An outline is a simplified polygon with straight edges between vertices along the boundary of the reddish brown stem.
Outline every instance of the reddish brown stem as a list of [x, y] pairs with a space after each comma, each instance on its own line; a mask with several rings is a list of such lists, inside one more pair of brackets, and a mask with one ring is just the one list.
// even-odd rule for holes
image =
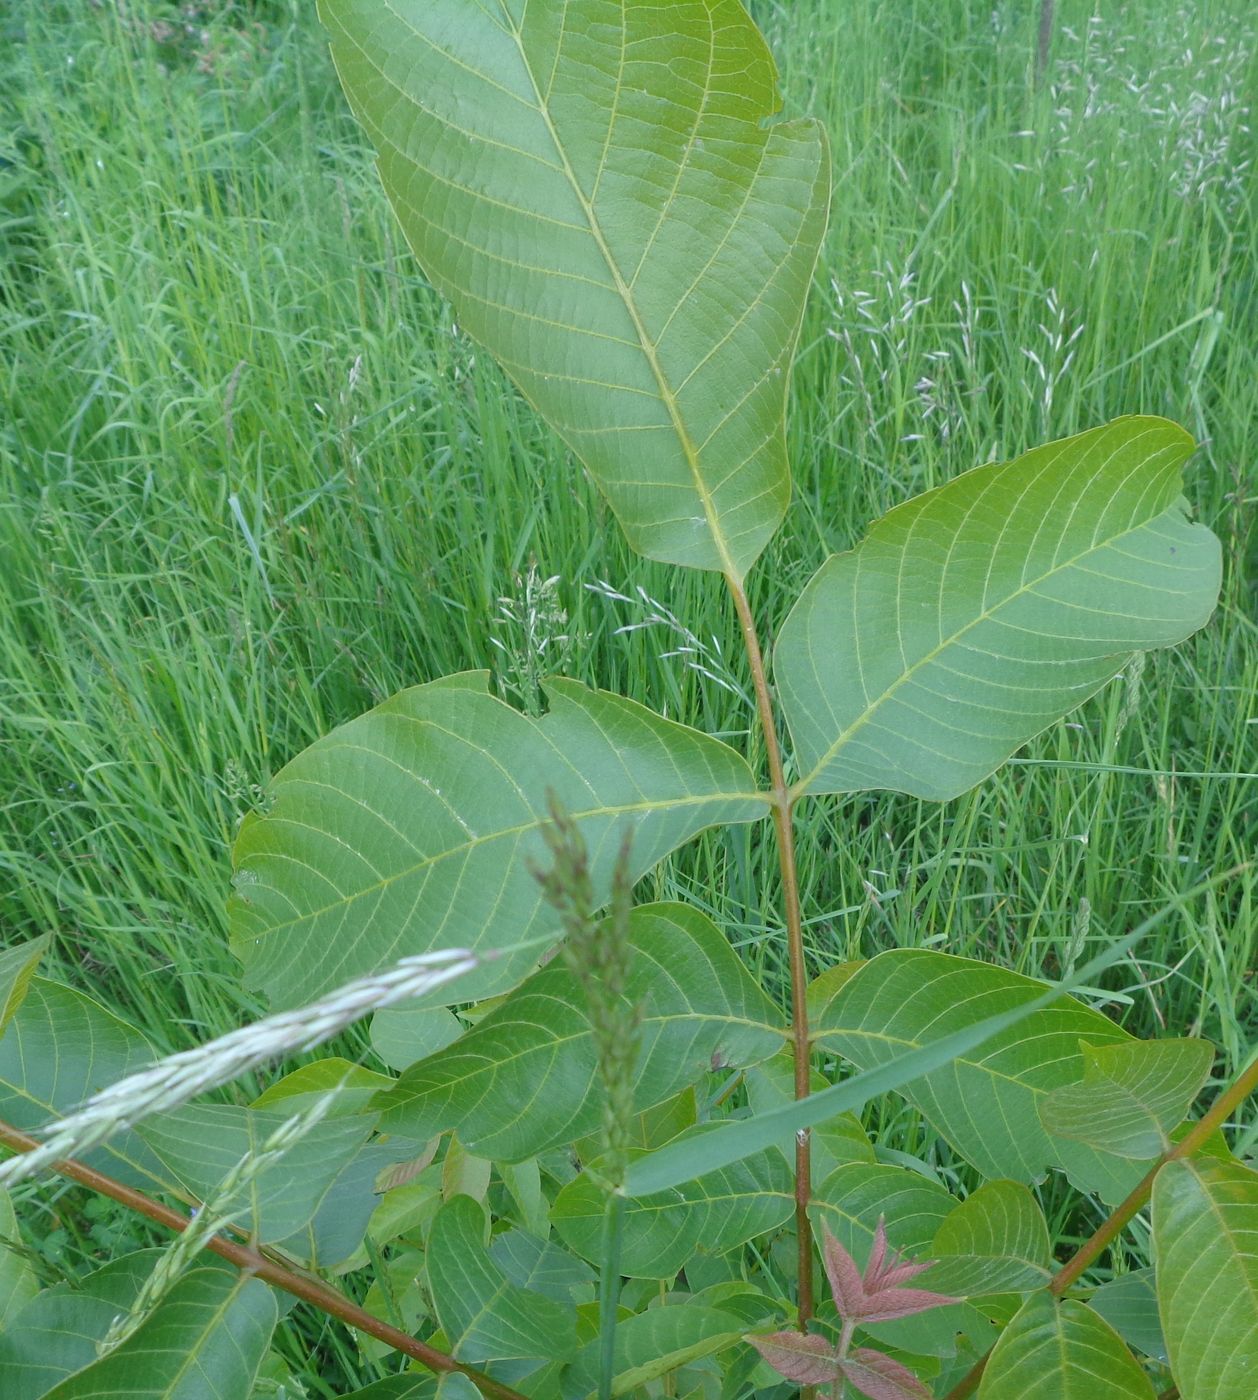
[[[1168, 1162], [1189, 1156], [1205, 1142], [1258, 1087], [1258, 1057], [1230, 1086], [1220, 1094], [1205, 1115], [1195, 1123], [1180, 1141], [1169, 1148], [1155, 1163], [1128, 1196], [1076, 1252], [1046, 1286], [1054, 1296], [1061, 1296], [1114, 1240], [1150, 1199], [1157, 1174]], [[965, 1400], [977, 1388], [990, 1352], [946, 1395], [945, 1400]]]
[[[792, 800], [785, 776], [777, 734], [774, 708], [755, 622], [741, 580], [727, 574], [749, 660], [770, 775], [775, 826], [781, 874], [790, 971], [795, 1099], [805, 1099], [810, 1093], [810, 1041], [806, 998], [807, 980], [798, 879], [793, 837]], [[800, 1329], [804, 1330], [814, 1311], [812, 1234], [808, 1211], [811, 1194], [811, 1165], [810, 1136], [806, 1129], [797, 1135], [795, 1149], [795, 1214], [798, 1244], [798, 1308]]]
[[[522, 1394], [371, 1315], [340, 1293], [320, 1281], [279, 1264], [253, 1248], [216, 1236], [207, 1241], [206, 1249], [247, 1272], [396, 1349], [438, 1373], [461, 1372], [490, 1400], [527, 1400]], [[54, 1171], [177, 1233], [185, 1229], [191, 1221], [179, 1212], [77, 1161], [65, 1160], [54, 1164]], [[20, 1154], [39, 1147], [37, 1140], [0, 1120], [0, 1144]]]

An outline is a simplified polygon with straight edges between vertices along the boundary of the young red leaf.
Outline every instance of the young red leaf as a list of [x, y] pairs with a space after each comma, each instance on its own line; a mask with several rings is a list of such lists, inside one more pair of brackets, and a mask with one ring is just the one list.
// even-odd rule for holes
[[888, 1247], [884, 1222], [880, 1217], [868, 1263], [863, 1278], [851, 1256], [823, 1224], [823, 1258], [838, 1312], [845, 1321], [859, 1323], [893, 1320], [958, 1301], [953, 1297], [924, 1290], [901, 1288], [900, 1284], [930, 1268], [930, 1261], [912, 1262], [904, 1260]]
[[921, 1381], [900, 1363], [883, 1353], [868, 1348], [856, 1348], [840, 1364], [847, 1380], [869, 1400], [930, 1400], [930, 1393]]
[[829, 1385], [841, 1378], [842, 1370], [834, 1347], [823, 1337], [791, 1330], [765, 1335], [745, 1337], [760, 1353], [766, 1362], [786, 1378], [804, 1385]]

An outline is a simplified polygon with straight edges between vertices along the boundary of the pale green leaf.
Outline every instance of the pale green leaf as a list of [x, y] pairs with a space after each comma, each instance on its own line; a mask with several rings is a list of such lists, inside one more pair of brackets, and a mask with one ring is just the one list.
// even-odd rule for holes
[[[976, 1052], [960, 1054], [899, 1090], [925, 1115], [939, 1133], [987, 1177], [1034, 1182], [1050, 1167], [1064, 1168], [1083, 1189], [1102, 1191], [1107, 1199], [1120, 1198], [1128, 1185], [1115, 1160], [1088, 1147], [1050, 1136], [1041, 1125], [1038, 1108], [1048, 1093], [1082, 1078], [1081, 1040], [1097, 1045], [1130, 1043], [1131, 1037], [1099, 1013], [1063, 995], [1004, 1032], [987, 1039]], [[890, 1063], [907, 1051], [929, 1046], [1008, 1007], [1029, 1006], [1044, 994], [1044, 984], [994, 966], [928, 950], [900, 949], [881, 953], [845, 982], [813, 1029], [818, 1044], [865, 1070]]]
[[[747, 1326], [737, 1315], [685, 1301], [681, 1305], [657, 1307], [618, 1322], [615, 1334], [613, 1396], [628, 1395], [691, 1362], [715, 1354], [739, 1342]], [[584, 1397], [597, 1389], [600, 1371], [600, 1339], [593, 1340], [580, 1350], [564, 1379], [565, 1393]]]
[[47, 934], [37, 938], [0, 951], [0, 1033], [1, 1035], [24, 999], [40, 962], [52, 941]]
[[[277, 1161], [261, 1170], [227, 1205], [237, 1223], [264, 1243], [287, 1242], [304, 1257], [332, 1264], [355, 1246], [357, 1240], [332, 1246], [307, 1231], [348, 1167], [359, 1156], [374, 1125], [371, 1117], [353, 1116], [317, 1122]], [[291, 1112], [249, 1109], [223, 1104], [190, 1105], [146, 1120], [136, 1129], [177, 1181], [200, 1201], [215, 1195], [221, 1182], [246, 1155], [256, 1155], [269, 1137], [292, 1116]], [[357, 1222], [361, 1236], [376, 1202], [371, 1190], [377, 1166], [373, 1164], [366, 1179], [358, 1181]], [[344, 1219], [352, 1210], [349, 1200], [339, 1200], [337, 1213]]]
[[1221, 563], [1220, 543], [1205, 527], [1188, 522], [1181, 496], [1181, 469], [1195, 446], [1184, 430], [1160, 418], [1131, 417], [1031, 451], [1010, 462], [980, 467], [889, 512], [853, 551], [832, 557], [810, 581], [781, 630], [774, 663], [775, 683], [794, 739], [801, 794], [886, 788], [942, 801], [976, 785], [1028, 740], [1090, 697], [1138, 652], [1179, 642], [1206, 623], [1218, 597]]
[[390, 1068], [400, 1071], [444, 1048], [458, 1038], [463, 1030], [462, 1022], [446, 1007], [400, 1006], [376, 1012], [371, 1019], [370, 1036], [373, 1049]]
[[1185, 1039], [1136, 1042], [1103, 1046], [1082, 1045], [1084, 1075], [1081, 1082], [1054, 1090], [1040, 1102], [1040, 1119], [1049, 1133], [1085, 1143], [1126, 1158], [1146, 1161], [1161, 1155], [1170, 1145], [1170, 1131], [1180, 1123], [1208, 1078], [1215, 1049], [1203, 1040]]
[[377, 1093], [392, 1086], [395, 1081], [389, 1076], [378, 1073], [340, 1057], [330, 1056], [304, 1065], [284, 1076], [256, 1098], [249, 1107], [255, 1110], [282, 1110], [287, 1117], [311, 1109], [315, 1102], [334, 1094], [334, 1102], [327, 1112], [329, 1118], [347, 1117], [365, 1112], [370, 1101]]
[[[0, 1117], [25, 1132], [37, 1131], [61, 1114], [77, 1108], [93, 1094], [152, 1064], [157, 1057], [145, 1037], [93, 999], [59, 983], [36, 977], [30, 980], [26, 995], [0, 1039]], [[133, 1187], [169, 1189], [172, 1176], [133, 1131], [115, 1133], [110, 1142], [83, 1155], [83, 1162]]]
[[[294, 759], [273, 781], [274, 803], [266, 815], [246, 818], [235, 848], [236, 890], [232, 900], [233, 936], [251, 986], [264, 987], [275, 1003], [299, 1006], [359, 974], [432, 949], [466, 947], [485, 953], [559, 933], [558, 917], [545, 902], [530, 866], [549, 864], [541, 828], [548, 820], [549, 792], [571, 813], [589, 850], [595, 891], [605, 899], [623, 836], [632, 834], [632, 872], [635, 879], [678, 845], [712, 824], [756, 820], [768, 810], [744, 758], [717, 740], [662, 718], [635, 703], [564, 680], [549, 683], [550, 712], [538, 720], [524, 715], [488, 694], [486, 675], [476, 672], [409, 689], [325, 737]], [[533, 947], [504, 957], [454, 983], [444, 995], [461, 1000], [487, 996], [516, 984], [540, 955]]]
[[[592, 1132], [602, 1119], [603, 1099], [586, 996], [574, 974], [558, 960], [536, 974], [454, 1044], [405, 1071], [395, 1087], [377, 1096], [381, 1130], [423, 1139], [454, 1127], [469, 1148], [496, 1161], [517, 1162]], [[673, 1097], [714, 1068], [739, 1067], [764, 1059], [784, 1044], [780, 1013], [751, 977], [716, 925], [698, 911], [676, 903], [634, 909], [630, 926], [632, 953], [625, 995], [629, 1004], [642, 1006], [639, 1053], [634, 1076], [636, 1107], [642, 1111]]]
[[0, 1331], [39, 1291], [38, 1280], [28, 1260], [22, 1252], [22, 1239], [11, 1198], [7, 1191], [0, 1189]]
[[575, 1315], [570, 1307], [514, 1285], [491, 1259], [485, 1249], [486, 1215], [480, 1204], [466, 1196], [457, 1196], [443, 1207], [434, 1220], [427, 1250], [429, 1285], [439, 1320], [455, 1357], [471, 1363], [514, 1358], [570, 1359], [576, 1351]]
[[203, 1264], [189, 1270], [125, 1342], [47, 1391], [44, 1400], [215, 1400], [248, 1400], [278, 1315], [274, 1293], [263, 1283], [227, 1266]]
[[1155, 1400], [1152, 1384], [1114, 1329], [1084, 1304], [1070, 1299], [1060, 1303], [1043, 1289], [1033, 1293], [1001, 1335], [986, 1366], [978, 1392], [978, 1400]]
[[342, 84], [376, 148], [381, 177], [411, 245], [432, 282], [452, 301], [460, 324], [491, 351], [534, 405], [580, 457], [607, 496], [634, 548], [653, 558], [742, 575], [783, 518], [790, 491], [783, 427], [785, 396], [804, 300], [825, 223], [829, 170], [823, 134], [816, 122], [770, 122], [779, 106], [774, 66], [764, 42], [738, 0], [527, 3], [523, 0], [412, 0], [384, 7], [370, 0], [321, 0]]
[[1044, 1214], [1025, 1184], [1000, 1180], [982, 1185], [949, 1213], [940, 1225], [926, 1253], [938, 1263], [916, 1281], [916, 1286], [957, 1297], [968, 1297], [1024, 1291], [1047, 1284], [1052, 1265], [1050, 1236]]
[[473, 1382], [466, 1376], [458, 1372], [447, 1372], [439, 1381], [436, 1391], [437, 1400], [482, 1400], [481, 1393]]
[[1119, 1276], [1098, 1288], [1088, 1299], [1089, 1306], [1111, 1324], [1130, 1346], [1157, 1360], [1166, 1361], [1167, 1354], [1158, 1311], [1155, 1272], [1153, 1268], [1142, 1268]]
[[817, 1226], [824, 1225], [863, 1269], [867, 1262], [879, 1219], [884, 1218], [889, 1245], [900, 1252], [918, 1259], [926, 1253], [939, 1228], [955, 1205], [946, 1188], [914, 1171], [883, 1163], [852, 1162], [841, 1166], [814, 1187], [809, 1211]]
[[1258, 1173], [1239, 1163], [1197, 1158], [1169, 1162], [1158, 1172], [1153, 1191], [1153, 1235], [1159, 1308], [1172, 1374], [1184, 1400], [1252, 1400], [1258, 1380]]
[[[629, 1278], [671, 1279], [700, 1248], [716, 1255], [778, 1228], [792, 1215], [794, 1204], [791, 1173], [778, 1151], [765, 1151], [699, 1176], [682, 1185], [650, 1195], [629, 1198], [625, 1204], [620, 1269]], [[597, 1263], [602, 1258], [606, 1190], [589, 1174], [583, 1174], [563, 1188], [552, 1207], [551, 1218], [559, 1237], [580, 1256]]]

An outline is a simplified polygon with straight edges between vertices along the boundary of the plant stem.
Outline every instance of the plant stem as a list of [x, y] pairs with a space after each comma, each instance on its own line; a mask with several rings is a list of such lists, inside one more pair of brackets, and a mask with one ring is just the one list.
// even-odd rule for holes
[[[1169, 1162], [1191, 1155], [1252, 1094], [1258, 1090], [1258, 1056], [1231, 1085], [1219, 1095], [1204, 1116], [1194, 1124], [1181, 1140], [1159, 1157], [1141, 1181], [1079, 1249], [1046, 1286], [1054, 1296], [1061, 1296], [1114, 1240], [1149, 1200], [1159, 1171]], [[976, 1390], [990, 1352], [948, 1393], [944, 1400], [964, 1400]]]
[[[806, 998], [807, 980], [798, 879], [793, 837], [792, 798], [785, 777], [777, 734], [775, 713], [754, 618], [741, 579], [727, 574], [749, 661], [772, 785], [773, 813], [781, 873], [790, 970], [795, 1099], [802, 1100], [810, 1094], [810, 1042]], [[797, 1134], [795, 1156], [795, 1216], [798, 1245], [798, 1324], [803, 1331], [814, 1312], [811, 1223], [808, 1214], [811, 1186], [810, 1133], [806, 1129]]]
[[598, 1400], [611, 1400], [615, 1373], [615, 1341], [621, 1285], [620, 1260], [626, 1199], [618, 1190], [608, 1196], [604, 1227], [604, 1242], [600, 1286], [600, 1372]]
[[[317, 1279], [286, 1267], [248, 1246], [215, 1235], [205, 1243], [205, 1248], [241, 1269], [381, 1341], [440, 1374], [457, 1371], [468, 1377], [488, 1400], [527, 1400], [522, 1394], [371, 1315], [336, 1290]], [[77, 1161], [63, 1160], [53, 1165], [53, 1170], [175, 1232], [183, 1232], [191, 1222], [188, 1217]], [[0, 1120], [0, 1144], [18, 1153], [32, 1152], [40, 1146], [39, 1141]]]

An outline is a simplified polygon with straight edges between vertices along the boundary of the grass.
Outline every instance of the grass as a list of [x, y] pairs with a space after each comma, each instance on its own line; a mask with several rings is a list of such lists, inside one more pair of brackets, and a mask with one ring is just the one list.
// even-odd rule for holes
[[[307, 4], [190, 5], [139, 3], [15, 0], [0, 18], [0, 927], [5, 945], [52, 931], [55, 973], [97, 993], [166, 1050], [184, 1048], [261, 1010], [241, 993], [222, 918], [233, 831], [272, 773], [311, 739], [401, 687], [461, 669], [491, 667], [514, 695], [532, 697], [539, 644], [577, 676], [739, 741], [751, 731], [737, 629], [718, 578], [663, 569], [631, 556], [597, 494], [426, 286], [402, 246]], [[813, 969], [890, 946], [936, 945], [1033, 973], [1067, 967], [1188, 889], [1251, 860], [1258, 838], [1258, 631], [1254, 623], [1258, 344], [1252, 132], [1240, 99], [1258, 89], [1258, 26], [1245, 0], [1140, 0], [1110, 22], [1062, 0], [1048, 85], [1035, 87], [1033, 7], [852, 0], [754, 5], [781, 64], [789, 111], [813, 111], [830, 130], [837, 179], [833, 216], [797, 364], [790, 433], [796, 488], [788, 522], [751, 581], [756, 612], [770, 631], [818, 563], [901, 498], [970, 467], [1131, 410], [1180, 419], [1203, 441], [1187, 482], [1194, 510], [1225, 542], [1225, 596], [1213, 624], [1176, 652], [1152, 657], [966, 798], [939, 807], [886, 796], [814, 804], [801, 813], [801, 857]], [[1218, 1044], [1220, 1078], [1242, 1061], [1258, 1026], [1254, 876], [1243, 870], [1171, 916], [1111, 982], [1110, 1005], [1139, 1034], [1203, 1034]], [[652, 878], [710, 909], [773, 988], [783, 977], [773, 854], [744, 828], [699, 842]], [[680, 639], [654, 608], [588, 591], [600, 578], [628, 597], [660, 600], [734, 677], [726, 688], [672, 654]], [[920, 1124], [901, 1111], [885, 1120], [885, 1148], [924, 1151]], [[532, 567], [555, 584], [549, 614], [522, 601]], [[353, 1348], [329, 1343], [327, 1376], [356, 1377]]]

